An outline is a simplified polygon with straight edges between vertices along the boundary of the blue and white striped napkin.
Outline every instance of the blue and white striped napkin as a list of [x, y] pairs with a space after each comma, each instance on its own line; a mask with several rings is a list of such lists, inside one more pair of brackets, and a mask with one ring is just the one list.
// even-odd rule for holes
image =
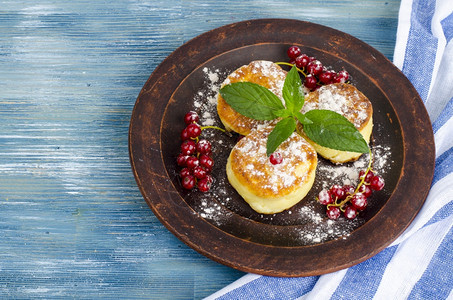
[[436, 147], [436, 161], [434, 178], [430, 192], [424, 206], [409, 227], [395, 242], [375, 256], [353, 267], [336, 272], [320, 276], [293, 278], [279, 278], [248, 274], [223, 289], [208, 297], [207, 299], [453, 299], [453, 113], [453, 0], [402, 0], [400, 8], [396, 45], [394, 55], [394, 63], [409, 79], [418, 91], [426, 106], [432, 121]]

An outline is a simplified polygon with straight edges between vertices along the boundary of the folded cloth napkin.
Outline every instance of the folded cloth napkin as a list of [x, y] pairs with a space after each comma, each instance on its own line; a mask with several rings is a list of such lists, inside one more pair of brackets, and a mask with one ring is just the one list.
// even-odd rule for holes
[[281, 278], [247, 274], [235, 282], [208, 297], [207, 299], [453, 299], [453, 125], [453, 0], [402, 0], [400, 8], [394, 62], [410, 80], [418, 91], [426, 106], [432, 122], [435, 136], [436, 152], [435, 173], [430, 192], [422, 209], [406, 231], [388, 247], [375, 256], [355, 266], [333, 273], [320, 276], [292, 278]]

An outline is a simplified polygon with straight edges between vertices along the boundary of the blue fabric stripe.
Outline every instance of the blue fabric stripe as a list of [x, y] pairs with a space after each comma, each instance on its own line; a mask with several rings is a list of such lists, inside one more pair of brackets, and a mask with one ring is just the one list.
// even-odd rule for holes
[[422, 27], [426, 29], [426, 34], [428, 35], [432, 35], [431, 26], [431, 22], [433, 15], [434, 17], [435, 9], [435, 1], [425, 0], [414, 0], [413, 3], [412, 7], [411, 20], [416, 21], [422, 25]]
[[443, 20], [441, 21], [441, 25], [446, 38], [447, 44], [453, 37], [453, 14], [451, 14]]
[[247, 299], [253, 300], [254, 299], [263, 299], [263, 295], [265, 295], [267, 299], [295, 299], [311, 291], [319, 278], [318, 276], [295, 278], [283, 278], [262, 276], [218, 298], [219, 299], [243, 299], [244, 295], [247, 295]]
[[452, 270], [453, 254], [451, 250], [453, 247], [453, 228], [450, 228], [450, 230], [438, 248], [429, 265], [420, 279], [415, 285], [408, 299], [446, 299], [452, 290], [453, 286], [453, 274]]
[[453, 97], [447, 104], [441, 113], [433, 124], [433, 130], [435, 134], [452, 116], [453, 118]]
[[450, 216], [453, 215], [453, 195], [451, 196], [452, 200], [437, 211], [433, 216], [424, 226], [425, 227], [435, 223], [441, 221]]
[[452, 172], [453, 168], [453, 147], [446, 151], [436, 159], [435, 166], [434, 179], [433, 177], [432, 185], [433, 185], [441, 179]]
[[[405, 56], [402, 71], [412, 83], [420, 95], [424, 102], [426, 102], [429, 90], [430, 80], [432, 76], [434, 61], [435, 61], [437, 46], [437, 39], [431, 35], [431, 20], [434, 14], [435, 6], [435, 1], [423, 0], [414, 0], [412, 8], [411, 19], [411, 26], [409, 33]], [[420, 77], [420, 70], [423, 70], [424, 75]]]
[[330, 299], [372, 299], [380, 283], [385, 270], [388, 264], [394, 255], [399, 245], [396, 245], [385, 249], [375, 256], [355, 266], [348, 269], [345, 276]]

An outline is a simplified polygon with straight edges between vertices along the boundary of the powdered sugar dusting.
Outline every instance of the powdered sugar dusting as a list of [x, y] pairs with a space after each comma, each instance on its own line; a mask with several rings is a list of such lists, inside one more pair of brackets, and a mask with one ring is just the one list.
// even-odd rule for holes
[[[244, 65], [230, 73], [222, 83], [220, 87], [234, 83], [248, 81], [258, 84], [266, 88], [276, 95], [281, 100], [283, 105], [285, 104], [282, 93], [283, 87], [287, 72], [277, 65], [270, 61], [262, 60], [256, 60], [258, 61], [253, 61], [246, 65]], [[220, 108], [219, 113], [224, 115], [222, 118], [227, 126], [231, 126], [232, 130], [241, 134], [245, 135], [249, 134], [251, 130], [255, 129], [261, 125], [268, 125], [274, 121], [262, 120], [256, 120], [240, 115], [229, 107], [224, 101], [220, 101]]]
[[337, 238], [347, 238], [350, 234], [350, 232], [362, 224], [364, 222], [358, 219], [352, 220], [335, 220], [326, 219], [325, 216], [318, 213], [310, 206], [304, 206], [298, 210], [301, 218], [307, 219], [313, 225], [299, 230], [299, 238], [306, 244], [316, 244]]
[[[270, 81], [271, 85], [269, 86], [269, 90], [279, 97], [282, 101], [284, 103], [282, 92], [283, 87], [284, 83], [284, 77], [282, 76], [285, 72], [277, 65], [270, 61], [262, 60], [258, 60], [250, 63], [251, 73], [255, 74], [259, 74], [259, 77], [265, 77], [274, 79]], [[224, 81], [221, 86], [229, 85], [232, 81], [231, 79], [235, 79], [242, 78], [243, 74], [242, 70], [238, 69], [230, 74]]]
[[[304, 105], [302, 112], [305, 113], [311, 110], [316, 109], [332, 110], [346, 117], [358, 128], [367, 120], [368, 116], [367, 109], [369, 104], [362, 100], [361, 96], [357, 90], [351, 92], [349, 91], [339, 90], [336, 85], [325, 85], [318, 89], [315, 93], [318, 93], [318, 98], [313, 101], [307, 100]], [[354, 108], [352, 111], [351, 107]]]
[[[259, 130], [257, 130], [246, 137], [236, 144], [233, 156], [242, 162], [249, 164], [245, 167], [248, 171], [246, 175], [252, 182], [258, 181], [263, 190], [269, 190], [276, 194], [280, 193], [282, 189], [289, 188], [295, 184], [299, 185], [305, 182], [306, 174], [299, 174], [297, 167], [304, 165], [308, 160], [307, 152], [301, 149], [305, 149], [314, 153], [314, 149], [303, 139], [295, 132], [284, 142], [277, 148], [276, 152], [280, 153], [283, 158], [282, 163], [276, 164], [271, 163], [266, 153], [266, 145], [267, 137], [270, 131], [269, 127]], [[254, 153], [253, 158], [249, 160], [250, 153]]]
[[216, 125], [216, 113], [217, 95], [219, 91], [220, 87], [220, 79], [222, 74], [219, 69], [211, 70], [206, 67], [202, 69], [205, 76], [205, 83], [204, 88], [196, 93], [194, 97], [193, 102], [194, 110], [200, 111], [200, 122], [202, 126], [212, 126]]
[[[223, 127], [217, 115], [217, 98], [221, 84], [230, 72], [226, 70], [222, 71], [216, 68], [212, 69], [205, 67], [201, 70], [204, 77], [204, 82], [201, 89], [195, 93], [193, 100], [193, 110], [197, 112], [200, 118], [199, 122], [201, 126], [210, 126]], [[231, 199], [226, 187], [227, 183], [222, 176], [214, 176], [214, 181], [213, 188], [208, 193], [200, 193], [196, 197], [198, 201], [192, 205], [195, 210], [201, 217], [206, 219], [220, 227], [232, 213], [225, 209]], [[220, 154], [229, 153], [231, 150], [230, 141], [230, 137], [215, 129], [203, 130], [203, 137], [211, 141], [215, 139], [216, 142], [212, 144], [212, 148], [213, 156], [215, 161], [214, 168], [218, 168], [224, 172], [224, 168], [218, 166], [217, 158]]]
[[[327, 218], [313, 196], [311, 196], [297, 205], [284, 212], [273, 215], [261, 215], [251, 210], [245, 202], [240, 200], [226, 178], [225, 167], [218, 157], [227, 157], [234, 143], [234, 139], [215, 130], [207, 130], [202, 133], [208, 139], [215, 139], [213, 146], [213, 155], [215, 159], [215, 180], [212, 190], [206, 193], [192, 192], [197, 193], [190, 204], [196, 214], [223, 230], [228, 231], [235, 216], [239, 215], [253, 223], [259, 222], [264, 224], [287, 225], [292, 229], [292, 236], [296, 238], [291, 244], [298, 245], [309, 245], [321, 243], [334, 239], [343, 238], [348, 238], [351, 232], [363, 224], [364, 219], [347, 220], [343, 218], [334, 221]], [[193, 100], [193, 109], [199, 113], [201, 126], [214, 126], [223, 127], [217, 114], [217, 95], [220, 87], [231, 71], [204, 67], [202, 71], [205, 80], [202, 88], [194, 93]], [[312, 189], [315, 194], [323, 188], [327, 188], [336, 183], [344, 185], [349, 184], [356, 185], [358, 181], [358, 171], [367, 168], [369, 157], [366, 153], [358, 161], [340, 165], [335, 165], [321, 159], [318, 163], [317, 174], [323, 174], [323, 180], [316, 180]], [[392, 158], [390, 146], [373, 145], [373, 170], [383, 176], [392, 167]], [[283, 170], [279, 171], [277, 167], [273, 181], [279, 181], [286, 186], [294, 185], [294, 177]], [[297, 145], [289, 146], [287, 151], [291, 151], [294, 156], [303, 155]], [[250, 163], [244, 167], [252, 172], [260, 172]], [[253, 145], [243, 145], [241, 151], [249, 152]], [[338, 102], [338, 107], [345, 100], [341, 97], [334, 96]], [[281, 93], [282, 85], [271, 91]], [[258, 151], [265, 154], [265, 147], [260, 147]], [[334, 110], [330, 103], [328, 109]], [[326, 93], [323, 97], [332, 97]], [[263, 230], [263, 235], [267, 234]]]

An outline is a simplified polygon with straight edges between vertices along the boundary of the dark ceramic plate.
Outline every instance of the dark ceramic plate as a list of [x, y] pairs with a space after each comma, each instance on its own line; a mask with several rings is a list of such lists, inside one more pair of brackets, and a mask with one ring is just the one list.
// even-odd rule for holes
[[[263, 19], [236, 23], [204, 33], [178, 48], [155, 69], [139, 94], [131, 118], [129, 137], [130, 158], [134, 174], [142, 195], [158, 219], [175, 235], [192, 248], [213, 260], [243, 271], [275, 276], [308, 276], [331, 272], [354, 265], [378, 253], [398, 237], [416, 216], [427, 196], [434, 170], [434, 145], [432, 128], [424, 106], [416, 91], [404, 75], [379, 52], [354, 37], [330, 28], [302, 21], [279, 19]], [[317, 58], [335, 70], [346, 69], [351, 75], [352, 81], [374, 104], [374, 127], [371, 145], [376, 158], [374, 166], [387, 182], [384, 190], [374, 193], [369, 200], [369, 208], [354, 221], [344, 220], [330, 221], [325, 216], [324, 208], [313, 199], [320, 189], [342, 180], [341, 175], [355, 173], [366, 164], [367, 156], [353, 164], [336, 167], [320, 158], [316, 182], [307, 197], [294, 207], [280, 214], [262, 215], [253, 211], [231, 187], [225, 177], [225, 162], [236, 139], [219, 132], [205, 131], [214, 144], [213, 154], [215, 159], [213, 174], [216, 180], [213, 189], [207, 193], [183, 191], [177, 175], [178, 167], [175, 161], [180, 145], [179, 135], [184, 126], [183, 117], [186, 112], [195, 109], [208, 121], [220, 124], [212, 105], [209, 109], [209, 98], [215, 97], [214, 85], [219, 85], [229, 72], [253, 60], [286, 61], [286, 48], [294, 44], [300, 46], [304, 52]]]

